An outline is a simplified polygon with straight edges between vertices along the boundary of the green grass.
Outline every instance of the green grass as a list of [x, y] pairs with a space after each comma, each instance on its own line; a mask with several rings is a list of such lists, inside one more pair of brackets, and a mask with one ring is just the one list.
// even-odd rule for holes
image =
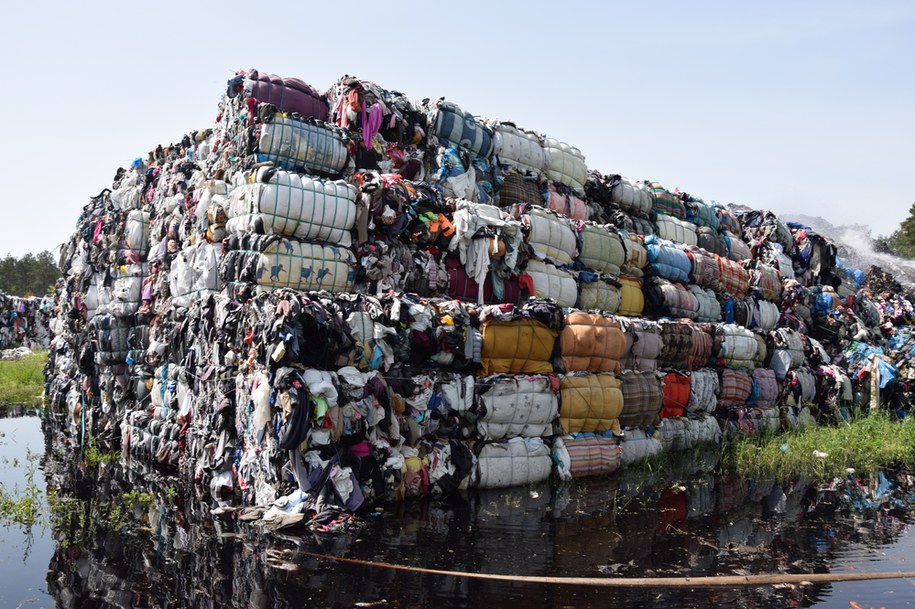
[[47, 352], [36, 352], [19, 360], [9, 361], [0, 361], [0, 415], [5, 406], [18, 404], [30, 406], [38, 406], [43, 402], [41, 397], [44, 386], [43, 370], [48, 356]]
[[[725, 448], [724, 463], [733, 467], [743, 477], [772, 476], [781, 481], [805, 475], [823, 481], [846, 475], [847, 468], [852, 468], [861, 475], [870, 476], [881, 470], [901, 466], [915, 470], [915, 416], [899, 421], [891, 420], [885, 413], [876, 412], [858, 417], [849, 423], [836, 426], [823, 426], [809, 427], [779, 435], [757, 438], [739, 437]], [[813, 452], [827, 453], [825, 457], [814, 457]]]

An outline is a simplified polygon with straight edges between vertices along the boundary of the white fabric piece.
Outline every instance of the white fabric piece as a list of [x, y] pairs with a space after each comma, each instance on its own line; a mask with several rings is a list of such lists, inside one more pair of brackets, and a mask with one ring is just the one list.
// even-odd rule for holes
[[541, 482], [549, 478], [552, 467], [550, 451], [541, 438], [515, 438], [505, 441], [485, 444], [480, 451], [472, 478], [472, 485], [477, 488], [504, 488]]
[[222, 243], [210, 243], [204, 241], [185, 248], [178, 254], [172, 263], [169, 278], [170, 290], [176, 306], [185, 306], [202, 295], [216, 292], [222, 289], [223, 285], [218, 272], [219, 260], [222, 254]]
[[136, 253], [141, 258], [147, 254], [149, 250], [149, 239], [150, 235], [149, 228], [150, 216], [149, 212], [134, 209], [128, 213], [125, 226], [125, 239], [124, 243], [126, 248]]
[[479, 398], [485, 414], [477, 422], [478, 431], [486, 439], [498, 439], [514, 437], [536, 437], [552, 435], [552, 421], [557, 417], [559, 409], [559, 395], [551, 389], [551, 378], [544, 375], [522, 376], [500, 375], [479, 380], [478, 388], [486, 387], [485, 391], [480, 391]]
[[142, 264], [115, 267], [111, 272], [110, 285], [104, 285], [104, 274], [93, 275], [92, 282], [95, 286], [95, 293], [97, 300], [97, 306], [93, 314], [107, 314], [117, 317], [124, 318], [136, 313], [140, 306], [143, 282], [148, 274], [148, 265]]
[[482, 304], [484, 292], [482, 288], [490, 269], [491, 263], [488, 247], [490, 239], [474, 239], [473, 236], [482, 228], [490, 227], [498, 230], [506, 245], [504, 264], [509, 268], [514, 268], [518, 261], [518, 255], [523, 237], [521, 229], [521, 222], [513, 219], [497, 207], [463, 200], [458, 200], [452, 222], [455, 232], [449, 244], [449, 251], [458, 251], [461, 262], [469, 276], [475, 280], [481, 288], [479, 292], [479, 303]]

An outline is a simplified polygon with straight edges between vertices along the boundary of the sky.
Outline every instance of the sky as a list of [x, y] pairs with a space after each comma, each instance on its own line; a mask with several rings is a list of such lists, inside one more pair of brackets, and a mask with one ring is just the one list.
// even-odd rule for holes
[[0, 50], [5, 59], [7, 86], [0, 98], [4, 127], [2, 162], [5, 221], [0, 222], [0, 255], [52, 250], [69, 239], [83, 204], [110, 184], [117, 168], [190, 131], [212, 125], [225, 84], [235, 71], [250, 68], [300, 78], [322, 91], [338, 78], [347, 73], [419, 99], [444, 97], [476, 115], [507, 120], [579, 147], [591, 169], [659, 182], [711, 201], [739, 203], [784, 214], [820, 215], [835, 224], [867, 224], [875, 236], [893, 232], [915, 202], [915, 2], [578, 2], [514, 2], [276, 3], [273, 10], [254, 2], [121, 2], [8, 2], [0, 26]]

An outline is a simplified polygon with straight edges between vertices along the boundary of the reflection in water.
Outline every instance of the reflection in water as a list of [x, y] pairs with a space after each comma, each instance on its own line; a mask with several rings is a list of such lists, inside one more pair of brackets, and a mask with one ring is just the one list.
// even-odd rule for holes
[[690, 454], [664, 475], [629, 468], [613, 478], [599, 478], [556, 489], [545, 486], [475, 493], [460, 497], [449, 504], [413, 503], [368, 515], [363, 526], [334, 535], [315, 533], [262, 533], [239, 521], [236, 513], [212, 514], [201, 490], [135, 465], [102, 462], [89, 466], [68, 451], [48, 478], [58, 500], [53, 530], [56, 546], [48, 574], [49, 591], [61, 607], [356, 607], [573, 607], [708, 606], [717, 602], [739, 607], [809, 606], [827, 597], [830, 585], [717, 590], [597, 589], [490, 582], [375, 569], [326, 561], [302, 554], [299, 550], [432, 568], [504, 574], [567, 576], [686, 576], [778, 572], [825, 572], [836, 568], [842, 549], [853, 543], [874, 547], [892, 542], [907, 530], [905, 521], [889, 513], [857, 523], [804, 480], [783, 486], [767, 479], [746, 483], [714, 475], [716, 454]]

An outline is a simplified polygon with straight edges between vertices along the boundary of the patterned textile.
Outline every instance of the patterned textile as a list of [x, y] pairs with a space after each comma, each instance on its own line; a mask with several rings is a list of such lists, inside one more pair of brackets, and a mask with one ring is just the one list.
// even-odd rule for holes
[[721, 270], [715, 256], [707, 251], [698, 247], [691, 247], [686, 250], [692, 266], [689, 276], [691, 283], [716, 291], [720, 289]]
[[621, 451], [618, 439], [585, 435], [580, 437], [564, 439], [565, 447], [569, 454], [571, 476], [578, 477], [612, 474], [619, 469], [621, 462]]
[[745, 297], [749, 290], [749, 276], [746, 269], [739, 264], [727, 258], [715, 255], [719, 268], [719, 291], [728, 293], [739, 298]]
[[682, 369], [687, 368], [692, 346], [693, 335], [691, 324], [673, 321], [660, 321], [660, 327], [663, 346], [658, 357], [658, 366], [663, 369]]
[[709, 359], [712, 355], [713, 345], [713, 338], [711, 333], [705, 329], [703, 325], [697, 324], [689, 324], [691, 336], [689, 355], [687, 359], [687, 366], [691, 369], [696, 369], [708, 365]]
[[706, 368], [707, 369], [697, 370], [691, 373], [690, 395], [690, 399], [686, 410], [691, 413], [702, 412], [714, 412], [717, 407], [717, 395], [719, 391], [719, 379], [717, 370]]
[[718, 402], [719, 408], [732, 408], [744, 406], [747, 400], [751, 395], [753, 387], [753, 379], [747, 371], [741, 370], [736, 370], [727, 368], [720, 371], [720, 386]]
[[650, 184], [652, 200], [652, 210], [657, 214], [663, 214], [672, 216], [682, 220], [686, 218], [686, 208], [677, 195], [667, 190], [659, 183], [654, 182]]
[[623, 410], [619, 418], [620, 425], [624, 427], [633, 427], [650, 425], [656, 422], [663, 403], [663, 393], [660, 379], [656, 373], [627, 370], [621, 373], [623, 400]]
[[542, 202], [542, 194], [537, 180], [524, 177], [516, 172], [509, 172], [504, 176], [504, 180], [498, 191], [498, 203], [500, 207], [506, 207], [514, 205], [518, 205], [538, 203]]

